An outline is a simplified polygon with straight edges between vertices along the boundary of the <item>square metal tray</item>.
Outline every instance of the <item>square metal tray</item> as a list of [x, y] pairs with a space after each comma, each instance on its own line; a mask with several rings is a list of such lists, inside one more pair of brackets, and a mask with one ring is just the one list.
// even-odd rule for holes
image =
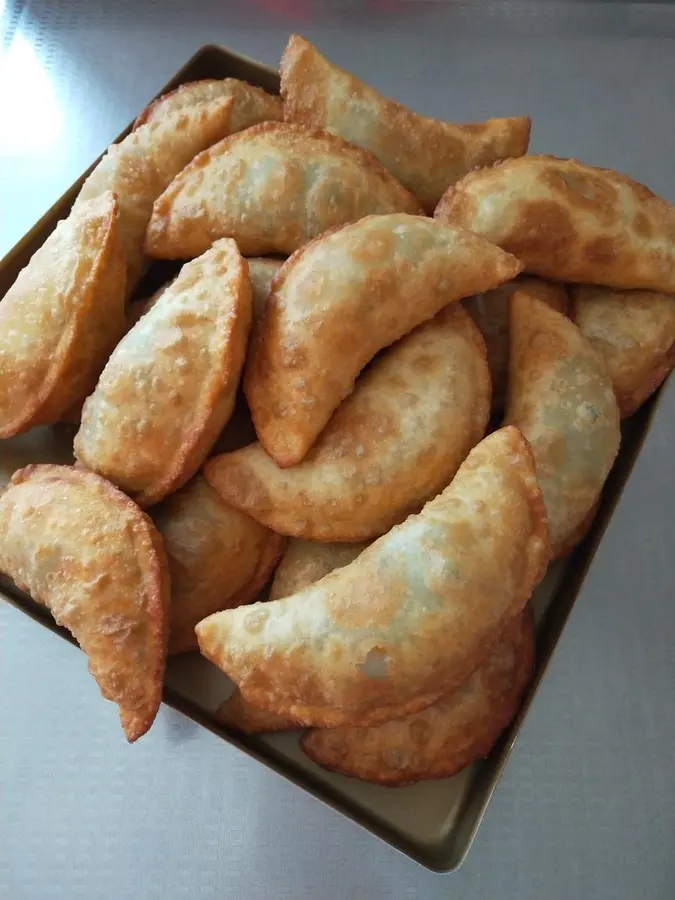
[[[398, 788], [377, 786], [324, 771], [300, 752], [296, 732], [246, 738], [223, 729], [211, 718], [214, 711], [233, 689], [227, 677], [195, 652], [172, 658], [168, 663], [164, 699], [166, 703], [245, 752], [433, 871], [452, 871], [463, 862], [503, 770], [602, 537], [659, 405], [657, 395], [624, 425], [621, 450], [606, 485], [594, 524], [582, 544], [566, 559], [553, 565], [530, 601], [537, 621], [537, 671], [517, 717], [486, 760], [471, 766], [453, 778]], [[206, 45], [176, 74], [160, 93], [197, 78], [238, 77], [277, 94], [279, 87], [278, 72], [229, 50]], [[72, 462], [73, 426], [59, 425], [34, 429], [24, 435], [0, 443], [0, 486], [5, 484], [17, 468], [32, 462]], [[0, 263], [0, 298], [5, 294], [21, 269], [70, 208], [83, 181], [95, 162]], [[49, 629], [75, 644], [69, 633], [56, 625], [47, 611], [21, 592], [7, 579], [0, 577], [0, 595]], [[158, 271], [150, 271], [145, 288], [159, 278], [161, 263]]]

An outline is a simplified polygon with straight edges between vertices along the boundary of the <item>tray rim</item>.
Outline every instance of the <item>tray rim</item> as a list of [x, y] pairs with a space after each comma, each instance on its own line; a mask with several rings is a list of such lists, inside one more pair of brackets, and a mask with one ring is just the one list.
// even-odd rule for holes
[[[668, 383], [668, 378], [635, 416], [644, 419], [639, 433], [632, 436], [618, 471], [611, 473], [620, 484], [612, 493], [601, 496], [598, 513], [588, 534], [570, 556], [569, 566], [557, 591], [561, 595], [546, 616], [546, 633], [542, 649], [538, 633], [536, 668], [517, 715], [502, 735], [483, 765], [487, 768], [494, 761], [487, 783], [473, 821], [462, 836], [450, 841], [444, 864], [427, 857], [419, 845], [351, 806], [330, 787], [316, 783], [309, 776], [302, 778], [272, 756], [265, 755], [251, 740], [221, 726], [193, 702], [165, 685], [162, 702], [175, 711], [181, 713], [319, 801], [427, 870], [440, 874], [449, 874], [458, 870], [466, 859], [531, 709], [587, 575], [594, 562], [596, 553], [659, 410]], [[84, 181], [105, 154], [107, 147], [0, 260], [0, 281], [6, 268], [14, 267], [17, 260], [35, 240], [46, 239], [64, 213], [68, 212]], [[265, 73], [271, 80], [278, 81], [279, 71], [240, 52], [216, 43], [207, 43], [198, 48], [166, 83], [144, 106], [181, 84], [194, 79], [189, 74], [193, 68], [210, 55]], [[77, 642], [67, 630], [57, 625], [47, 610], [17, 589], [17, 597], [0, 586], [0, 598], [79, 649]], [[109, 143], [117, 143], [132, 130], [135, 118]]]

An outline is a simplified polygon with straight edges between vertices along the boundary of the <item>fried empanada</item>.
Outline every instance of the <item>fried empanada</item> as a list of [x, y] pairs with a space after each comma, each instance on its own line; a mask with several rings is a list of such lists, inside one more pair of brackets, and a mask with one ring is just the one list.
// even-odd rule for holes
[[199, 476], [152, 510], [151, 516], [163, 539], [171, 575], [171, 621], [169, 643], [169, 654], [198, 649], [194, 628], [200, 620], [216, 611], [249, 603], [265, 585], [285, 546], [285, 539], [275, 534], [245, 514], [223, 502], [203, 478]]
[[530, 443], [536, 464], [537, 475], [546, 506], [553, 556], [559, 556], [570, 549], [570, 538], [581, 526], [595, 504], [618, 451], [620, 439], [619, 413], [610, 378], [603, 361], [572, 321], [524, 292], [517, 292], [511, 299], [511, 349], [508, 396], [505, 423], [515, 425]]
[[597, 286], [578, 286], [572, 290], [572, 317], [582, 333], [602, 356], [609, 372], [622, 418], [632, 415], [661, 384], [675, 364], [675, 296], [649, 291], [619, 291]]
[[[533, 621], [530, 613], [526, 612], [509, 624], [503, 635], [482, 664], [463, 685], [420, 713], [374, 727], [344, 727], [308, 730], [301, 739], [301, 748], [313, 761], [326, 768], [375, 783], [400, 786], [423, 780], [450, 777], [477, 760], [487, 756], [500, 735], [516, 714], [525, 688], [531, 677], [534, 663], [535, 639]], [[246, 709], [239, 711], [235, 697], [231, 704], [237, 724], [237, 712], [241, 715], [242, 727], [249, 724]], [[255, 728], [257, 719], [253, 715], [251, 725]]]
[[111, 356], [92, 395], [84, 404], [81, 427], [75, 439], [75, 457], [86, 467], [101, 474], [135, 497], [140, 506], [149, 506], [183, 485], [196, 472], [232, 413], [247, 344], [251, 318], [251, 295], [246, 266], [234, 242], [226, 239], [216, 243], [206, 254], [183, 267], [180, 273], [152, 307], [125, 336]]
[[227, 78], [222, 80], [206, 79], [187, 83], [160, 97], [143, 110], [134, 123], [134, 130], [147, 123], [162, 120], [183, 110], [205, 102], [231, 97], [234, 102], [229, 124], [229, 132], [234, 133], [267, 120], [283, 120], [283, 108], [281, 98], [268, 93], [261, 88], [235, 78]]
[[653, 194], [648, 188], [612, 170], [595, 168], [572, 160], [539, 155], [509, 160], [493, 167], [472, 172], [445, 193], [434, 214], [438, 220], [469, 229], [517, 256], [527, 272], [562, 281], [610, 285], [619, 288], [646, 288], [675, 293], [675, 207]]
[[352, 562], [369, 546], [371, 542], [337, 543], [309, 541], [301, 539], [291, 539], [278, 567], [270, 590], [269, 599], [274, 600], [293, 594], [319, 580], [334, 570]]
[[484, 658], [510, 619], [521, 611], [548, 564], [549, 550], [545, 511], [529, 446], [516, 428], [503, 428], [483, 440], [469, 455], [449, 487], [423, 509], [367, 548], [355, 561], [290, 597], [214, 614], [196, 626], [201, 653], [222, 669], [238, 686], [247, 702], [310, 726], [373, 725], [422, 710], [467, 679]]
[[118, 704], [123, 729], [130, 743], [148, 731], [160, 706], [167, 645], [170, 579], [161, 539], [151, 522], [131, 500], [98, 475], [66, 466], [36, 465], [17, 471], [0, 498], [0, 568], [36, 601], [47, 606], [58, 623], [71, 632], [89, 658], [89, 669], [105, 698]]
[[263, 317], [255, 329], [243, 383], [258, 437], [267, 453], [283, 468], [301, 462], [341, 401], [352, 392], [357, 375], [379, 350], [388, 346], [455, 300], [492, 288], [514, 277], [521, 269], [521, 262], [476, 236], [424, 217], [402, 215], [372, 216], [321, 237], [289, 258], [277, 275]]
[[271, 289], [273, 280], [282, 265], [282, 261], [268, 258], [250, 258], [247, 260], [252, 296], [252, 304], [253, 322], [257, 321], [262, 317]]
[[194, 157], [227, 134], [234, 100], [227, 98], [185, 108], [172, 115], [163, 116], [133, 131], [119, 143], [111, 146], [84, 183], [75, 204], [75, 210], [81, 204], [111, 190], [118, 195], [120, 214], [119, 228], [126, 255], [127, 277], [126, 282], [127, 296], [132, 292], [141, 276], [146, 263], [143, 247], [145, 232], [152, 213], [153, 204], [174, 178]]
[[68, 409], [81, 403], [92, 389], [112, 350], [124, 332], [125, 274], [124, 254], [120, 240], [117, 199], [110, 191], [82, 205], [59, 224], [23, 270], [0, 303], [0, 438], [7, 438], [35, 425], [58, 422]]
[[235, 690], [229, 698], [220, 705], [214, 714], [214, 719], [220, 724], [247, 734], [255, 734], [294, 730], [302, 727], [291, 718], [278, 715], [271, 711], [255, 707], [245, 701], [239, 691]]
[[292, 468], [280, 468], [257, 443], [207, 461], [203, 473], [223, 499], [279, 533], [314, 540], [337, 541], [367, 540], [383, 534], [446, 487], [472, 447], [483, 438], [490, 413], [490, 380], [483, 338], [467, 312], [454, 303], [428, 322], [420, 326], [374, 362], [357, 383], [354, 392], [341, 404], [303, 461]]
[[492, 385], [492, 408], [494, 412], [502, 411], [505, 403], [508, 377], [509, 351], [509, 299], [516, 290], [524, 290], [529, 294], [537, 297], [551, 307], [564, 314], [567, 310], [568, 297], [564, 286], [540, 279], [529, 277], [520, 278], [502, 285], [490, 291], [476, 295], [463, 301], [464, 306], [480, 329], [486, 344], [488, 362]]
[[418, 203], [371, 154], [330, 134], [284, 123], [265, 123], [227, 138], [198, 156], [173, 181], [155, 203], [146, 234], [146, 251], [151, 256], [161, 258], [190, 258], [200, 254], [218, 238], [232, 237], [246, 256], [271, 253], [290, 254], [321, 233], [360, 219], [368, 214], [421, 213]]
[[455, 124], [421, 116], [402, 104], [386, 98], [373, 88], [328, 61], [307, 41], [298, 35], [292, 35], [281, 60], [281, 90], [286, 120], [324, 129], [372, 152], [420, 202], [427, 212], [431, 213], [447, 187], [475, 167], [488, 165], [500, 159], [525, 154], [529, 143], [530, 123], [529, 117], [499, 118], [473, 124]]

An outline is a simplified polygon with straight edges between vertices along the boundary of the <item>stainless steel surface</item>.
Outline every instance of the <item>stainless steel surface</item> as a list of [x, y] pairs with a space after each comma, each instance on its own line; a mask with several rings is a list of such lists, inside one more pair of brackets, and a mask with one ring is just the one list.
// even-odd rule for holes
[[[671, 776], [675, 713], [672, 697], [675, 656], [672, 651], [675, 523], [670, 513], [675, 477], [671, 459], [675, 382], [662, 401], [667, 410], [650, 434], [466, 867], [448, 879], [425, 873], [182, 718], [165, 710], [151, 735], [133, 749], [122, 746], [113, 709], [103, 708], [79, 654], [8, 607], [0, 607], [0, 677], [4, 686], [0, 716], [0, 773], [4, 815], [0, 821], [0, 896], [17, 897], [307, 897], [463, 897], [668, 897], [674, 893], [675, 871], [669, 840], [675, 821], [675, 788]], [[6, 5], [3, 21], [18, 24], [6, 46], [2, 64], [0, 135], [0, 254], [27, 229], [199, 43], [216, 39], [273, 65], [290, 27], [304, 31], [337, 60], [423, 110], [461, 119], [512, 111], [517, 102], [535, 117], [535, 147], [622, 168], [675, 200], [673, 175], [675, 54], [675, 11], [671, 6], [558, 4], [468, 7], [421, 3], [393, 7], [385, 21], [372, 5], [364, 18], [346, 6], [331, 14], [308, 2], [281, 16], [249, 5], [57, 3], [24, 6], [18, 17]]]

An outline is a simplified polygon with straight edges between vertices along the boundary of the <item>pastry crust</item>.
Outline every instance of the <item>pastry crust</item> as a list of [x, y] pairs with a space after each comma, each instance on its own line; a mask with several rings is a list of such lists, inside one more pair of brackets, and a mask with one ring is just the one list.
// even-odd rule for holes
[[516, 290], [523, 290], [532, 296], [537, 297], [552, 308], [563, 314], [567, 313], [568, 301], [567, 291], [563, 285], [533, 277], [519, 277], [490, 291], [466, 299], [461, 303], [469, 313], [480, 330], [485, 341], [492, 386], [492, 409], [495, 414], [503, 411], [506, 400], [510, 346], [509, 313], [509, 299]]
[[379, 350], [388, 346], [452, 302], [497, 286], [520, 272], [520, 262], [483, 239], [461, 229], [443, 225], [428, 218], [400, 214], [368, 217], [318, 238], [288, 259], [276, 276], [266, 309], [254, 332], [243, 384], [258, 437], [266, 452], [282, 467], [296, 465], [303, 459], [342, 400], [352, 392], [357, 375]]
[[455, 124], [421, 116], [402, 104], [386, 98], [373, 88], [327, 60], [307, 41], [299, 35], [292, 35], [281, 59], [281, 90], [286, 120], [311, 127], [324, 129], [372, 152], [385, 166], [419, 201], [427, 213], [431, 213], [447, 187], [475, 167], [485, 166], [507, 157], [520, 156], [527, 151], [531, 125], [529, 117], [499, 118], [473, 124]]
[[232, 98], [233, 106], [229, 124], [229, 133], [234, 133], [268, 120], [281, 120], [283, 116], [283, 108], [281, 98], [268, 93], [261, 88], [235, 78], [220, 79], [205, 79], [187, 83], [160, 97], [148, 105], [137, 118], [133, 126], [135, 130], [147, 123], [163, 120], [183, 110], [205, 102], [222, 99]]
[[175, 281], [165, 290], [154, 305], [125, 336], [112, 355], [92, 396], [85, 401], [80, 429], [75, 439], [75, 456], [82, 464], [108, 478], [136, 499], [140, 506], [152, 505], [187, 482], [198, 469], [232, 413], [247, 344], [251, 318], [251, 298], [246, 266], [234, 242], [226, 239], [216, 243], [205, 255], [184, 266]]
[[119, 230], [118, 202], [114, 194], [108, 192], [82, 205], [60, 223], [23, 270], [0, 303], [0, 438], [7, 438], [36, 425], [58, 422], [71, 407], [78, 407], [93, 387], [115, 345], [124, 332], [124, 291], [125, 265]]
[[275, 600], [295, 593], [319, 580], [331, 572], [352, 562], [369, 546], [371, 542], [337, 543], [309, 541], [301, 539], [291, 539], [276, 571], [270, 591], [269, 600]]
[[224, 137], [228, 132], [233, 105], [231, 97], [182, 109], [174, 114], [152, 121], [133, 131], [119, 143], [111, 146], [84, 183], [75, 203], [75, 207], [108, 191], [116, 192], [119, 203], [119, 229], [126, 256], [127, 275], [126, 280], [127, 296], [135, 289], [147, 263], [143, 249], [145, 232], [152, 213], [153, 204], [179, 172], [199, 153]]
[[455, 303], [413, 331], [375, 361], [357, 383], [354, 392], [341, 404], [304, 460], [293, 467], [281, 469], [257, 443], [207, 461], [203, 473], [223, 499], [279, 533], [312, 540], [340, 542], [367, 540], [385, 533], [446, 487], [472, 447], [483, 438], [490, 413], [490, 381], [484, 341], [468, 313]]
[[373, 725], [422, 710], [467, 679], [485, 657], [510, 619], [519, 614], [545, 571], [550, 556], [545, 512], [529, 445], [515, 428], [505, 428], [490, 435], [470, 453], [449, 487], [423, 509], [367, 548], [355, 561], [290, 597], [215, 614], [198, 624], [196, 631], [202, 654], [221, 668], [238, 686], [247, 702], [310, 726]]
[[610, 378], [603, 361], [572, 321], [524, 292], [517, 292], [511, 299], [511, 350], [508, 401], [504, 423], [516, 426], [530, 443], [536, 464], [537, 474], [546, 506], [553, 554], [559, 556], [570, 550], [570, 538], [578, 533], [596, 503], [618, 451], [620, 440], [619, 413]]
[[217, 611], [250, 603], [267, 582], [284, 549], [286, 541], [245, 514], [223, 502], [203, 478], [198, 476], [151, 511], [152, 518], [164, 542], [171, 575], [171, 618], [169, 653], [173, 654], [198, 649], [194, 628], [200, 620]]
[[313, 761], [326, 768], [370, 782], [395, 786], [408, 785], [422, 780], [451, 777], [465, 767], [489, 754], [499, 736], [516, 714], [524, 691], [532, 675], [535, 652], [534, 626], [530, 612], [525, 612], [510, 624], [496, 645], [466, 683], [420, 713], [372, 727], [345, 727], [308, 730], [301, 739], [301, 748]]
[[525, 271], [560, 281], [593, 283], [623, 288], [645, 288], [675, 293], [675, 207], [654, 195], [648, 188], [612, 170], [591, 167], [572, 160], [540, 155], [509, 160], [490, 168], [472, 172], [446, 192], [434, 214], [436, 219], [470, 229], [522, 259]]
[[66, 466], [36, 465], [17, 471], [0, 498], [0, 568], [37, 601], [47, 606], [58, 623], [70, 630], [89, 658], [89, 669], [105, 698], [119, 704], [121, 724], [129, 741], [134, 741], [150, 728], [161, 702], [168, 633], [170, 579], [161, 539], [151, 522], [132, 501], [105, 480], [92, 473]]
[[593, 347], [601, 354], [609, 372], [622, 418], [633, 414], [663, 382], [675, 364], [675, 296], [651, 291], [618, 291], [603, 287], [586, 285], [572, 289], [572, 318]]
[[155, 203], [146, 234], [146, 250], [150, 256], [161, 258], [191, 258], [203, 252], [219, 237], [234, 238], [243, 254], [253, 256], [275, 253], [288, 255], [323, 232], [357, 220], [367, 215], [402, 212], [414, 214], [422, 212], [416, 201], [371, 154], [328, 133], [284, 123], [266, 122], [227, 138], [199, 155], [173, 181]]

